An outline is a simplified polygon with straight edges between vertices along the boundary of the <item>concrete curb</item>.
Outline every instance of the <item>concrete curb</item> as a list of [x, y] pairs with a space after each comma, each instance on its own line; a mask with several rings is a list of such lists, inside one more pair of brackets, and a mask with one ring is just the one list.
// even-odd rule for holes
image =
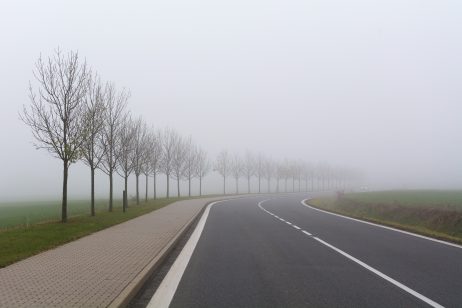
[[192, 217], [179, 231], [160, 251], [138, 274], [124, 289], [109, 305], [108, 307], [112, 308], [121, 307], [126, 307], [135, 296], [142, 287], [146, 281], [155, 270], [159, 268], [159, 267], [168, 255], [195, 220], [203, 214], [205, 208], [211, 203], [216, 201], [211, 201], [204, 204], [197, 214]]

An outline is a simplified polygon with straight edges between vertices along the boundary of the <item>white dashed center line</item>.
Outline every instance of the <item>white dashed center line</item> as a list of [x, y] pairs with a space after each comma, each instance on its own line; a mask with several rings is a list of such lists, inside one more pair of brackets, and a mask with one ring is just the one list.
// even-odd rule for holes
[[309, 236], [313, 239], [343, 256], [354, 262], [362, 267], [366, 269], [399, 288], [421, 300], [431, 306], [439, 308], [443, 308], [445, 307], [408, 287], [365, 263], [332, 245], [328, 243], [306, 231], [288, 221], [285, 220], [277, 216], [273, 213], [269, 211], [262, 207], [262, 203], [263, 203], [272, 199], [269, 199], [258, 202], [258, 207], [265, 212], [275, 217], [291, 226], [296, 229]]

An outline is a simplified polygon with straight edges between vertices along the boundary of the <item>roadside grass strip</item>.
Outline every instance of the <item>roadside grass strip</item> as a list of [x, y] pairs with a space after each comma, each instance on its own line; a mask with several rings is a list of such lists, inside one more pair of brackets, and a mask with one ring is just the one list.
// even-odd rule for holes
[[363, 220], [336, 213], [311, 206], [306, 203], [311, 199], [305, 199], [301, 201], [302, 205], [306, 207], [317, 211], [335, 216], [354, 221], [389, 230], [393, 231], [398, 232], [412, 236], [428, 240], [442, 244], [458, 248], [462, 248], [462, 245], [460, 245], [442, 240], [415, 233], [395, 228], [388, 226], [375, 223], [368, 221]]

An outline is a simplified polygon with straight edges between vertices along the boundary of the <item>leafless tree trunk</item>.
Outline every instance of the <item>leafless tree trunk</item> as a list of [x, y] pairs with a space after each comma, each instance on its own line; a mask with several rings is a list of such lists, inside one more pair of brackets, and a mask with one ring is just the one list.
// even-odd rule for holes
[[270, 159], [266, 159], [264, 163], [264, 174], [266, 175], [268, 188], [268, 193], [271, 193], [271, 178], [273, 177], [274, 171], [274, 167], [273, 163]]
[[153, 131], [151, 130], [147, 130], [146, 128], [146, 135], [145, 140], [143, 146], [143, 157], [142, 172], [145, 176], [145, 203], [149, 202], [148, 201], [149, 178], [149, 176], [152, 172], [152, 162], [151, 164], [152, 157], [152, 153], [155, 141]]
[[147, 174], [145, 174], [145, 203], [149, 202], [148, 201], [148, 183], [149, 175]]
[[166, 193], [168, 199], [170, 196], [170, 176], [173, 170], [173, 161], [175, 150], [176, 143], [178, 142], [179, 136], [174, 130], [168, 128], [163, 131], [162, 138], [162, 153], [163, 151], [161, 166], [162, 171], [166, 176], [167, 183], [166, 184]]
[[247, 191], [249, 194], [251, 190], [250, 183], [251, 178], [255, 173], [255, 160], [251, 153], [247, 151], [245, 159], [245, 163], [243, 165], [243, 171], [247, 179]]
[[157, 174], [156, 171], [153, 175], [153, 197], [155, 201], [157, 198], [156, 183], [156, 176]]
[[242, 174], [243, 169], [243, 165], [240, 157], [236, 154], [235, 154], [232, 159], [230, 165], [230, 169], [232, 174], [235, 179], [235, 186], [236, 184], [235, 193], [238, 194], [239, 192], [239, 178]]
[[197, 164], [198, 158], [198, 150], [196, 146], [192, 143], [191, 137], [189, 137], [189, 138], [184, 145], [186, 149], [186, 156], [184, 170], [184, 176], [188, 182], [188, 195], [190, 198], [191, 194], [191, 184], [192, 180], [196, 175]]
[[91, 215], [95, 217], [95, 170], [100, 167], [100, 165], [105, 155], [105, 147], [102, 146], [102, 141], [105, 121], [104, 116], [106, 110], [104, 89], [99, 78], [95, 75], [89, 82], [87, 95], [85, 99], [84, 126], [87, 132], [87, 137], [82, 147], [83, 159], [82, 159], [85, 164], [89, 166], [91, 174]]
[[156, 181], [157, 175], [161, 169], [161, 165], [163, 158], [162, 136], [161, 132], [152, 130], [149, 136], [149, 140], [150, 138], [149, 145], [150, 143], [148, 159], [150, 172], [153, 176], [153, 198], [155, 199], [157, 198]]
[[229, 169], [229, 162], [228, 153], [225, 149], [224, 151], [220, 152], [216, 159], [214, 171], [215, 169], [223, 178], [223, 194], [226, 194], [226, 179]]
[[68, 170], [70, 165], [81, 158], [81, 148], [87, 136], [87, 132], [83, 124], [83, 102], [87, 92], [89, 78], [91, 74], [85, 62], [80, 63], [78, 53], [72, 51], [64, 56], [58, 49], [53, 56], [44, 61], [41, 56], [36, 63], [34, 73], [35, 78], [38, 84], [38, 91], [34, 91], [31, 84], [30, 95], [31, 105], [29, 109], [24, 106], [21, 116], [22, 121], [32, 129], [32, 133], [36, 141], [35, 147], [48, 150], [52, 155], [62, 160], [63, 166], [62, 212], [61, 219], [63, 223], [67, 221], [67, 196]]
[[117, 149], [120, 130], [126, 114], [125, 110], [130, 93], [127, 91], [123, 90], [118, 93], [117, 92], [114, 85], [108, 82], [105, 89], [105, 97], [106, 107], [104, 115], [104, 119], [105, 121], [102, 141], [102, 145], [104, 149], [105, 155], [102, 161], [100, 169], [109, 176], [109, 203], [108, 210], [112, 213], [113, 207], [113, 176], [117, 169], [118, 163]]
[[197, 153], [196, 172], [195, 170], [196, 175], [199, 179], [199, 194], [201, 197], [202, 193], [202, 180], [210, 170], [211, 166], [210, 162], [207, 157], [207, 153], [202, 149], [198, 149]]
[[133, 124], [133, 133], [134, 137], [133, 142], [133, 170], [135, 174], [136, 180], [136, 201], [138, 206], [140, 201], [139, 186], [139, 176], [144, 172], [147, 167], [147, 152], [146, 148], [148, 145], [148, 133], [146, 125], [140, 116]]
[[185, 173], [186, 162], [187, 156], [187, 144], [179, 135], [175, 144], [173, 154], [172, 164], [173, 170], [173, 175], [177, 182], [177, 196], [179, 197], [181, 196], [180, 189], [180, 182]]
[[258, 179], [258, 192], [261, 193], [261, 178], [263, 177], [264, 171], [264, 160], [265, 160], [262, 154], [259, 154], [257, 158], [257, 165], [256, 172]]
[[279, 161], [276, 166], [276, 179], [277, 181], [276, 190], [278, 194], [280, 191], [280, 181], [282, 176], [283, 178], [284, 172], [284, 167]]
[[[129, 115], [125, 115], [124, 119], [121, 125], [118, 138], [118, 145], [116, 149], [119, 164], [117, 170], [120, 176], [124, 178], [124, 188], [128, 196], [128, 179], [129, 175], [133, 172], [134, 168], [134, 162], [133, 155], [134, 157], [135, 139], [135, 123], [131, 119]], [[123, 211], [125, 211], [128, 204], [123, 204]]]

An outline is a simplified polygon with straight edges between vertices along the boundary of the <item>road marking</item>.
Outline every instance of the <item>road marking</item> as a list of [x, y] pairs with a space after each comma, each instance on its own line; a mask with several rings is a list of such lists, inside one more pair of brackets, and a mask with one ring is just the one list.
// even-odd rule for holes
[[[412, 289], [392, 278], [372, 267], [340, 249], [326, 242], [319, 238], [314, 236], [310, 233], [304, 230], [302, 230], [298, 227], [287, 221], [284, 221], [288, 224], [295, 228], [296, 226], [303, 233], [311, 237], [320, 243], [324, 245], [354, 262], [385, 280], [401, 289], [419, 299], [431, 306], [437, 308], [443, 308], [445, 307]], [[263, 203], [272, 199], [259, 201], [258, 205], [262, 210], [268, 213], [272, 213], [261, 206]], [[350, 219], [352, 218], [341, 215], [334, 214], [335, 215], [344, 217]], [[304, 203], [306, 199], [302, 201], [302, 204], [306, 206]], [[309, 206], [307, 207], [315, 209], [314, 207]], [[362, 221], [356, 219], [352, 219], [353, 220]], [[326, 212], [321, 210], [319, 211]], [[328, 212], [326, 213], [332, 214]]]
[[374, 268], [370, 266], [356, 258], [341, 250], [322, 240], [316, 237], [313, 237], [314, 239], [342, 255], [356, 263], [370, 271], [382, 278], [398, 287], [412, 295], [416, 297], [433, 307], [443, 308], [443, 306], [436, 302], [415, 291], [401, 283], [388, 276]]
[[148, 304], [148, 308], [160, 307], [161, 308], [167, 308], [170, 304], [176, 291], [182, 277], [203, 230], [211, 208], [215, 204], [228, 201], [233, 199], [226, 200], [222, 200], [213, 202], [208, 205], [207, 206], [198, 223], [195, 229], [179, 255], [158, 288]]
[[452, 243], [441, 240], [436, 239], [418, 234], [407, 231], [402, 230], [391, 227], [378, 224], [362, 220], [331, 212], [316, 208], [304, 203], [310, 199], [305, 199], [301, 201], [302, 205], [308, 208], [321, 212], [340, 217], [354, 221], [386, 229], [398, 232], [416, 237], [428, 240], [442, 244], [458, 248], [462, 248], [462, 246], [457, 244]]
[[301, 228], [295, 225], [293, 225], [294, 228], [300, 230], [301, 230]]

